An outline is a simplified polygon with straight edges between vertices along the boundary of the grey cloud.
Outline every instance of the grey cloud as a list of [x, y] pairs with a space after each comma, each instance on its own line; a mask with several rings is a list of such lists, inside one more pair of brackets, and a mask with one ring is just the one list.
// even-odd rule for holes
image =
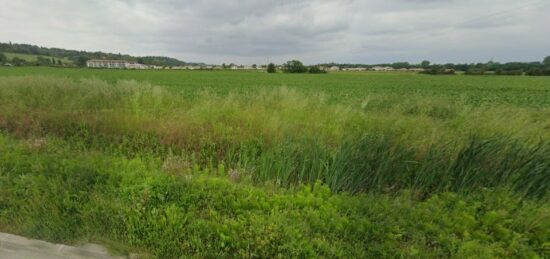
[[104, 0], [92, 1], [58, 0], [0, 0], [0, 41], [22, 42], [54, 47], [119, 52], [137, 55], [167, 55], [190, 61], [203, 61], [213, 63], [263, 63], [268, 58], [279, 63], [290, 58], [298, 58], [310, 63], [333, 61], [371, 63], [405, 60], [415, 62], [425, 58], [441, 62], [485, 61], [489, 55], [503, 61], [539, 59], [549, 51], [550, 37], [545, 25], [550, 23], [550, 5], [546, 1], [478, 0], [396, 0], [392, 1], [372, 0], [280, 0], [276, 1], [248, 0], [213, 0], [191, 1], [161, 0]]

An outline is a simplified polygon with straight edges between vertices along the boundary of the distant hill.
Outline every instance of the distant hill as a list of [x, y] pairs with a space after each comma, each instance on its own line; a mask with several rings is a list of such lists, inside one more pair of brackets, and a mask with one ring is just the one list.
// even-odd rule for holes
[[41, 57], [61, 59], [61, 60], [65, 61], [65, 65], [85, 66], [86, 61], [92, 59], [101, 59], [124, 60], [136, 62], [147, 65], [166, 66], [205, 65], [202, 63], [188, 63], [174, 58], [158, 56], [149, 56], [141, 57], [124, 54], [119, 54], [100, 52], [79, 51], [75, 50], [69, 50], [58, 48], [47, 48], [28, 44], [6, 43], [0, 43], [0, 53], [5, 53], [6, 56], [18, 56], [14, 54], [21, 54], [28, 55], [24, 60], [28, 62], [32, 62], [33, 57]]
[[47, 56], [39, 55], [28, 54], [14, 53], [4, 52], [6, 53], [3, 53], [7, 58], [11, 60], [14, 58], [19, 58], [25, 61], [30, 62], [36, 62], [40, 60], [41, 58], [44, 59], [50, 59], [50, 61], [53, 57], [55, 60], [60, 60], [62, 63], [71, 64], [73, 63], [73, 61], [66, 58]]

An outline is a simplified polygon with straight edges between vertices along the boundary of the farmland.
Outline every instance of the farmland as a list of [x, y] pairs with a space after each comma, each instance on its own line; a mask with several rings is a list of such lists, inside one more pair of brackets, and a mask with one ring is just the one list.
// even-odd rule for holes
[[[11, 60], [14, 58], [18, 58], [28, 62], [36, 62], [38, 59], [40, 57], [48, 59], [52, 59], [54, 57], [48, 56], [34, 55], [30, 54], [12, 53], [4, 53], [5, 56], [10, 60]], [[63, 63], [67, 64], [71, 64], [74, 63], [70, 60], [65, 58], [59, 59], [61, 58], [55, 58], [56, 60], [60, 59]]]
[[121, 253], [134, 252], [161, 258], [177, 257], [182, 254], [199, 257], [319, 257], [334, 258], [417, 257], [422, 258], [457, 257], [550, 257], [550, 78], [519, 76], [434, 76], [405, 73], [346, 72], [323, 74], [271, 74], [247, 71], [146, 71], [37, 68], [0, 68], [0, 230], [58, 242], [74, 243], [91, 240], [113, 245], [112, 249]]

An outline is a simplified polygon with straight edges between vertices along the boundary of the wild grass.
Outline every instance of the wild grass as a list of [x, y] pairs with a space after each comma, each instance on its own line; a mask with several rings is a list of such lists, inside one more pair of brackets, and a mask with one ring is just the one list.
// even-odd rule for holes
[[330, 103], [326, 94], [306, 95], [291, 88], [261, 89], [250, 94], [230, 93], [221, 95], [211, 91], [202, 91], [190, 100], [176, 91], [133, 81], [121, 81], [115, 85], [96, 79], [78, 80], [36, 76], [6, 77], [0, 83], [0, 127], [14, 135], [22, 137], [52, 135], [83, 144], [85, 149], [90, 148], [133, 156], [146, 152], [163, 157], [180, 156], [188, 160], [185, 164], [213, 170], [221, 165], [230, 169], [240, 169], [250, 175], [257, 182], [272, 181], [285, 186], [321, 181], [335, 191], [364, 192], [390, 192], [412, 188], [423, 194], [448, 191], [470, 192], [489, 187], [508, 187], [530, 197], [545, 197], [548, 193], [550, 165], [550, 110], [539, 107], [520, 107], [494, 104], [470, 105], [460, 100], [442, 97], [404, 96], [400, 98], [372, 95], [360, 104]]
[[182, 174], [166, 171], [166, 160], [148, 155], [133, 158], [90, 151], [75, 152], [71, 144], [56, 137], [21, 141], [0, 134], [0, 230], [55, 242], [76, 243], [91, 241], [105, 243], [123, 254], [137, 253], [145, 257], [171, 258], [190, 257], [206, 258], [231, 257], [260, 258], [391, 258], [402, 257], [435, 258], [449, 257], [456, 258], [477, 257], [520, 258], [547, 257], [550, 234], [550, 209], [546, 202], [524, 199], [503, 188], [485, 189], [468, 195], [446, 192], [420, 200], [409, 190], [396, 191], [392, 195], [332, 193], [328, 187], [319, 183], [288, 189], [270, 185], [251, 185], [249, 180], [230, 178], [221, 167], [215, 172], [195, 168]]
[[550, 114], [550, 86], [545, 79], [518, 77], [428, 77], [406, 74], [357, 74], [300, 75], [218, 72], [177, 73], [172, 71], [112, 71], [68, 69], [23, 68], [10, 70], [0, 68], [0, 230], [63, 243], [92, 241], [106, 243], [119, 252], [162, 258], [194, 257], [201, 258], [386, 258], [406, 257], [431, 258], [518, 258], [549, 258]]

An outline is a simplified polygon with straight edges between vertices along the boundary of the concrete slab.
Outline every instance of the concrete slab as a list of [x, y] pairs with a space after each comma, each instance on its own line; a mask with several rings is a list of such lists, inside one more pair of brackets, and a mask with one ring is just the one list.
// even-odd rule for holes
[[0, 259], [27, 259], [31, 258], [36, 259], [55, 259], [64, 258], [71, 259], [85, 259], [98, 258], [103, 259], [124, 258], [126, 257], [114, 256], [110, 255], [106, 248], [95, 244], [88, 244], [76, 247], [59, 244], [55, 244], [39, 240], [34, 240], [19, 236], [0, 232]]

